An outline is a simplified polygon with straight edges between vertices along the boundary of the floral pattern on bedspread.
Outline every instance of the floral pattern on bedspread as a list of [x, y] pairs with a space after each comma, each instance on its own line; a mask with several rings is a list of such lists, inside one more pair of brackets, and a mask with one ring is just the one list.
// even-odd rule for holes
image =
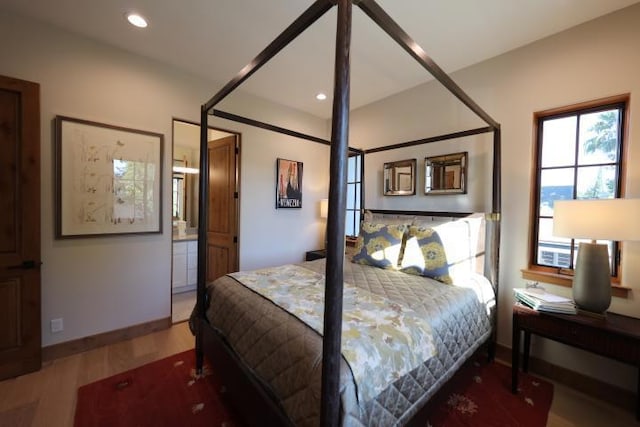
[[[343, 293], [342, 354], [352, 371], [360, 403], [364, 403], [375, 397], [390, 384], [434, 356], [435, 352], [431, 327], [428, 322], [411, 309], [381, 296], [345, 283]], [[242, 284], [294, 315], [322, 335], [324, 306], [325, 276], [295, 264], [252, 271], [228, 274]]]

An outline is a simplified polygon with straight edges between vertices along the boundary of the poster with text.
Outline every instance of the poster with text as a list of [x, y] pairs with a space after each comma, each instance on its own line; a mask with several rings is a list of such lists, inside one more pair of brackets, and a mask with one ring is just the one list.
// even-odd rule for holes
[[276, 176], [276, 208], [302, 208], [302, 187], [303, 163], [301, 162], [283, 159], [277, 159]]

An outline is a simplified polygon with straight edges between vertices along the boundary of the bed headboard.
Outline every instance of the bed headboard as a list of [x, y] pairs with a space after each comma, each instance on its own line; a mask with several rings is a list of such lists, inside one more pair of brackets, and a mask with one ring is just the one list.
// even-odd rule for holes
[[426, 211], [396, 211], [371, 209], [365, 212], [364, 221], [378, 223], [400, 223], [411, 224], [429, 227], [436, 229], [445, 247], [451, 275], [473, 273], [481, 274], [491, 281], [490, 268], [485, 246], [486, 236], [486, 228], [485, 213], [438, 212]]

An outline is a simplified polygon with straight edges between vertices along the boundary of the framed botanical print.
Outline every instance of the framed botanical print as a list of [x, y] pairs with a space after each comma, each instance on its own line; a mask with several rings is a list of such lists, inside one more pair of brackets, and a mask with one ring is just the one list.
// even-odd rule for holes
[[163, 135], [156, 133], [110, 125], [79, 119], [57, 116], [55, 120], [56, 182], [56, 238], [61, 238], [150, 233], [162, 233], [162, 187], [161, 183], [162, 171]]

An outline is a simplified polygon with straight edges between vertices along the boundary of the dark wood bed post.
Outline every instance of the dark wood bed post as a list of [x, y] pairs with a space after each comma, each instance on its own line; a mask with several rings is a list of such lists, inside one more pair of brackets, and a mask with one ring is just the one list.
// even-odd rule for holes
[[[196, 368], [199, 373], [202, 369], [204, 351], [202, 333], [203, 324], [206, 320], [206, 221], [208, 210], [208, 183], [209, 179], [208, 158], [208, 115], [210, 111], [236, 88], [271, 59], [301, 33], [327, 12], [334, 5], [328, 0], [317, 0], [262, 51], [229, 82], [201, 107], [200, 158], [199, 193], [198, 259], [196, 318], [195, 324]], [[317, 142], [326, 142], [317, 138], [313, 138]], [[301, 134], [296, 136], [307, 137]], [[247, 123], [253, 125], [256, 123]]]
[[199, 183], [199, 191], [198, 216], [199, 220], [198, 231], [198, 247], [197, 256], [198, 260], [197, 281], [197, 292], [196, 311], [197, 315], [193, 326], [195, 330], [196, 370], [198, 374], [201, 374], [204, 360], [203, 340], [202, 333], [203, 322], [205, 318], [206, 304], [206, 267], [207, 263], [206, 250], [206, 225], [208, 217], [208, 197], [209, 189], [207, 184], [209, 179], [208, 154], [208, 111], [206, 106], [202, 104], [201, 111], [200, 134], [200, 157], [199, 166], [200, 170]]
[[492, 336], [489, 347], [489, 359], [493, 361], [495, 354], [497, 339], [497, 325], [499, 293], [499, 258], [500, 236], [501, 208], [501, 132], [500, 125], [494, 126], [493, 143], [493, 161], [492, 192], [492, 212], [489, 218], [487, 218], [489, 226], [488, 229], [490, 234], [487, 240], [491, 246], [488, 251], [490, 258], [490, 270], [489, 274], [490, 280], [495, 290], [495, 310], [493, 314], [493, 320]]
[[[443, 139], [473, 135], [494, 130], [494, 147], [493, 200], [492, 213], [487, 216], [489, 223], [487, 237], [490, 247], [487, 252], [489, 260], [485, 262], [485, 273], [490, 277], [496, 292], [496, 306], [498, 289], [498, 264], [500, 229], [500, 146], [501, 142], [500, 125], [475, 103], [373, 0], [316, 0], [311, 6], [201, 108], [200, 185], [198, 244], [198, 270], [196, 322], [196, 370], [201, 373], [203, 361], [203, 333], [206, 323], [206, 225], [202, 218], [207, 218], [209, 176], [207, 142], [208, 115], [210, 111], [220, 117], [305, 139], [326, 144], [325, 140], [212, 109], [237, 87], [333, 6], [338, 5], [331, 147], [327, 254], [325, 296], [321, 412], [321, 426], [338, 426], [340, 419], [339, 381], [340, 375], [343, 277], [345, 217], [339, 213], [346, 209], [346, 185], [348, 154], [349, 99], [350, 81], [350, 49], [352, 4], [356, 4], [376, 23], [456, 97], [488, 124], [490, 128], [479, 128], [448, 135], [404, 143], [382, 149], [400, 148]], [[495, 348], [496, 326], [496, 312], [490, 352]], [[364, 154], [381, 150], [375, 149], [361, 152]], [[364, 168], [364, 156], [360, 167]]]
[[358, 5], [373, 21], [395, 41], [448, 90], [484, 121], [494, 129], [499, 128], [500, 124], [492, 118], [451, 79], [403, 29], [373, 0], [361, 0]]
[[[488, 252], [489, 256], [487, 272], [496, 293], [496, 311], [494, 315], [494, 327], [489, 353], [492, 358], [494, 350], [497, 326], [497, 302], [499, 287], [499, 272], [498, 268], [499, 256], [501, 188], [500, 184], [501, 176], [500, 170], [501, 146], [501, 138], [500, 125], [461, 89], [425, 52], [374, 0], [362, 0], [357, 4], [371, 19], [406, 51], [447, 89], [479, 117], [486, 122], [494, 133], [493, 144], [493, 189], [492, 212], [486, 217], [489, 224], [487, 239], [490, 246]], [[480, 128], [466, 132], [470, 134], [480, 133], [488, 129]], [[406, 143], [406, 147], [412, 143]]]
[[343, 302], [343, 269], [345, 245], [345, 217], [346, 203], [350, 85], [350, 56], [352, 0], [338, 0], [334, 80], [334, 94], [331, 145], [329, 193], [329, 202], [327, 232], [327, 246], [322, 369], [321, 409], [320, 426], [338, 426], [340, 421], [339, 381], [340, 377], [342, 312]]

